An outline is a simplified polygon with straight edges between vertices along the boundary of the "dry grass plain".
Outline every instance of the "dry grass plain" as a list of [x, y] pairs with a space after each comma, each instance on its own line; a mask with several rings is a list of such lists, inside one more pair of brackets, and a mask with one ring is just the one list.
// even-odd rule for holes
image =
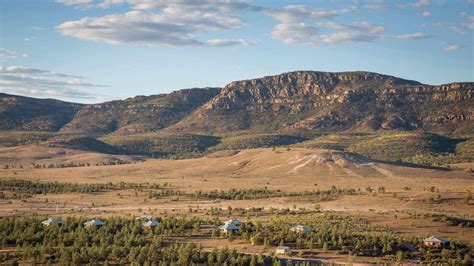
[[[321, 149], [296, 148], [256, 149], [214, 153], [202, 158], [179, 160], [146, 159], [142, 162], [133, 164], [60, 168], [32, 169], [26, 166], [35, 161], [39, 164], [46, 162], [70, 161], [81, 162], [85, 160], [92, 162], [109, 159], [110, 155], [105, 155], [85, 152], [38, 150], [26, 145], [19, 154], [18, 149], [6, 148], [0, 149], [0, 166], [15, 163], [18, 167], [0, 170], [0, 179], [23, 179], [36, 181], [77, 183], [84, 184], [113, 182], [150, 183], [189, 193], [197, 191], [264, 188], [289, 192], [301, 192], [307, 190], [326, 190], [332, 187], [360, 189], [361, 193], [357, 195], [342, 195], [333, 200], [321, 201], [296, 196], [268, 198], [249, 200], [212, 200], [196, 199], [189, 196], [172, 196], [155, 199], [149, 197], [147, 191], [139, 191], [131, 189], [96, 193], [54, 193], [39, 195], [23, 200], [0, 200], [0, 216], [23, 216], [27, 215], [104, 217], [114, 215], [133, 216], [144, 213], [157, 215], [182, 214], [206, 217], [211, 207], [221, 208], [221, 221], [228, 218], [226, 211], [228, 207], [249, 209], [253, 207], [261, 207], [264, 211], [240, 217], [245, 220], [265, 216], [270, 208], [285, 208], [314, 211], [319, 210], [330, 211], [343, 215], [358, 216], [374, 224], [386, 225], [397, 233], [417, 236], [438, 235], [454, 240], [470, 243], [474, 243], [474, 227], [450, 226], [444, 222], [433, 219], [431, 214], [442, 214], [474, 221], [474, 201], [465, 199], [474, 189], [474, 176], [470, 170], [473, 164], [458, 164], [450, 170], [417, 166], [415, 167], [371, 161], [357, 155]], [[234, 246], [241, 252], [248, 252], [249, 244], [206, 238], [188, 240], [202, 242], [204, 248], [227, 245]], [[345, 259], [332, 253], [323, 254], [324, 259], [339, 261]], [[134, 162], [136, 158], [120, 158]], [[367, 192], [368, 187], [374, 188], [374, 192]], [[383, 192], [378, 191], [378, 187], [385, 187]], [[25, 165], [21, 170], [19, 164]]]

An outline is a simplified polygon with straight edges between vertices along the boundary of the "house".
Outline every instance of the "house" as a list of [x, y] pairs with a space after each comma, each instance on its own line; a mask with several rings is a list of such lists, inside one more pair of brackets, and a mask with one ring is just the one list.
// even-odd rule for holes
[[55, 225], [60, 225], [64, 224], [64, 222], [58, 219], [54, 218], [50, 218], [46, 220], [41, 223], [46, 226]]
[[238, 226], [232, 223], [230, 223], [226, 224], [228, 223], [224, 224], [223, 226], [219, 226], [219, 229], [224, 233], [234, 232], [240, 230], [240, 226]]
[[148, 221], [144, 223], [143, 222], [143, 227], [148, 228], [150, 228], [158, 226], [161, 223], [155, 220], [151, 220], [149, 221]]
[[440, 237], [434, 236], [432, 236], [423, 240], [423, 245], [429, 247], [446, 247], [449, 245], [449, 241], [446, 240]]
[[83, 225], [86, 227], [91, 227], [93, 226], [98, 227], [106, 224], [102, 221], [97, 219], [94, 219], [84, 223]]
[[142, 221], [145, 220], [153, 220], [156, 218], [152, 215], [142, 215], [137, 217], [134, 219]]
[[232, 224], [238, 227], [242, 224], [243, 224], [243, 222], [239, 220], [235, 219], [231, 219], [227, 221], [226, 220], [225, 224]]
[[298, 225], [290, 229], [291, 231], [301, 233], [308, 233], [312, 232], [312, 229], [309, 227], [302, 225]]
[[286, 246], [278, 246], [275, 251], [275, 254], [278, 255], [288, 255], [292, 252], [291, 251], [290, 247]]

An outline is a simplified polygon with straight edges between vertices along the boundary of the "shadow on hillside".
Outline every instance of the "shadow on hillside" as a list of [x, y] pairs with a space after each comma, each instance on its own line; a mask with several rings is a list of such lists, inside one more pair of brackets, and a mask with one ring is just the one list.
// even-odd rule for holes
[[447, 167], [437, 166], [427, 165], [419, 164], [404, 162], [400, 162], [386, 161], [374, 159], [369, 159], [372, 160], [374, 162], [380, 163], [397, 166], [401, 166], [408, 167], [417, 168], [434, 170], [447, 171], [451, 171], [452, 169]]

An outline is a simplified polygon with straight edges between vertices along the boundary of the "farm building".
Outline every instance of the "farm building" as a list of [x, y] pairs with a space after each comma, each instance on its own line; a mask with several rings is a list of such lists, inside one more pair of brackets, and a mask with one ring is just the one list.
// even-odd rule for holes
[[290, 247], [286, 246], [278, 246], [275, 251], [275, 254], [278, 255], [288, 255], [291, 251]]
[[239, 220], [235, 219], [231, 219], [227, 221], [226, 220], [225, 224], [232, 224], [236, 226], [241, 226], [239, 225], [243, 224], [243, 222]]
[[219, 227], [219, 228], [223, 233], [227, 233], [237, 231], [241, 228], [240, 227], [232, 223], [228, 223], [230, 224], [224, 224], [224, 225]]
[[144, 223], [143, 222], [143, 227], [148, 228], [150, 228], [158, 226], [161, 223], [155, 220], [151, 220], [149, 221], [148, 221]]
[[93, 226], [98, 227], [106, 224], [102, 221], [97, 219], [94, 219], [84, 223], [83, 225], [86, 227], [91, 227]]
[[423, 240], [423, 245], [429, 247], [445, 247], [449, 245], [449, 241], [445, 240], [444, 238], [435, 236], [432, 236]]
[[41, 223], [46, 226], [55, 225], [60, 225], [64, 224], [64, 222], [58, 219], [54, 218], [50, 218], [46, 220]]
[[302, 225], [298, 225], [296, 226], [292, 228], [291, 227], [291, 231], [301, 233], [308, 233], [312, 232], [312, 229], [309, 227]]

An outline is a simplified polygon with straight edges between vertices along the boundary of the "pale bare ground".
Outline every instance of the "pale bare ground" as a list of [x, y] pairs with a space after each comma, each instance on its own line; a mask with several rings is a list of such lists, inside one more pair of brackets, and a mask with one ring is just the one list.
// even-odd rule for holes
[[[189, 208], [200, 209], [199, 215], [205, 215], [205, 210], [215, 206], [223, 209], [223, 216], [227, 207], [242, 208], [263, 207], [266, 211], [270, 208], [311, 209], [319, 208], [344, 214], [362, 216], [374, 223], [384, 224], [403, 234], [437, 234], [467, 242], [474, 241], [474, 232], [472, 228], [449, 227], [444, 224], [426, 219], [414, 219], [404, 213], [411, 212], [427, 214], [436, 213], [443, 213], [472, 220], [474, 216], [474, 203], [463, 203], [463, 198], [469, 190], [474, 192], [474, 178], [467, 168], [449, 171], [402, 166], [363, 160], [338, 152], [317, 149], [295, 148], [280, 148], [275, 150], [269, 149], [244, 150], [224, 155], [182, 160], [168, 160], [148, 159], [142, 163], [122, 165], [42, 169], [0, 169], [0, 180], [13, 178], [53, 182], [93, 183], [120, 182], [167, 184], [170, 188], [187, 192], [216, 190], [227, 190], [231, 188], [258, 188], [279, 189], [283, 191], [325, 190], [332, 187], [360, 189], [365, 195], [346, 195], [331, 201], [319, 202], [314, 199], [294, 197], [226, 201], [198, 200], [187, 197], [170, 197], [150, 200], [145, 192], [136, 193], [132, 190], [87, 194], [76, 193], [39, 195], [22, 202], [17, 200], [7, 204], [0, 204], [0, 216], [11, 216], [35, 214], [44, 215], [71, 215], [94, 216], [123, 215], [132, 216], [141, 213], [153, 213], [159, 215], [171, 213], [187, 213]], [[385, 193], [365, 193], [367, 187], [371, 187], [377, 192], [378, 187], [385, 187]], [[436, 204], [430, 203], [429, 198], [436, 198], [439, 194], [443, 200]], [[427, 191], [430, 186], [436, 187], [436, 192]], [[77, 153], [78, 158], [86, 154]], [[6, 159], [2, 157], [0, 164]]]
[[463, 191], [474, 188], [474, 177], [466, 171], [444, 171], [400, 166], [377, 163], [363, 163], [353, 162], [348, 158], [341, 157], [340, 153], [326, 150], [315, 150], [300, 148], [294, 148], [289, 151], [282, 149], [264, 149], [244, 150], [232, 156], [178, 160], [148, 160], [143, 163], [124, 165], [42, 169], [0, 169], [0, 178], [11, 178], [82, 183], [129, 182], [172, 183], [173, 187], [189, 191], [199, 189], [205, 190], [239, 188], [251, 188], [266, 186], [270, 189], [281, 189], [285, 191], [298, 191], [329, 188], [334, 185], [339, 187], [364, 188], [368, 186], [384, 186], [390, 190], [396, 190], [408, 186], [419, 189], [437, 185], [441, 188], [446, 187], [455, 191]]
[[67, 164], [72, 163], [76, 164], [83, 163], [88, 163], [95, 166], [98, 163], [104, 163], [117, 160], [129, 162], [141, 162], [144, 158], [140, 156], [116, 155], [104, 154], [79, 150], [63, 148], [48, 147], [40, 145], [21, 145], [23, 146], [7, 147], [0, 147], [0, 168], [5, 168], [6, 166], [20, 168], [21, 165], [24, 168], [29, 168], [32, 163], [40, 165], [59, 164]]

